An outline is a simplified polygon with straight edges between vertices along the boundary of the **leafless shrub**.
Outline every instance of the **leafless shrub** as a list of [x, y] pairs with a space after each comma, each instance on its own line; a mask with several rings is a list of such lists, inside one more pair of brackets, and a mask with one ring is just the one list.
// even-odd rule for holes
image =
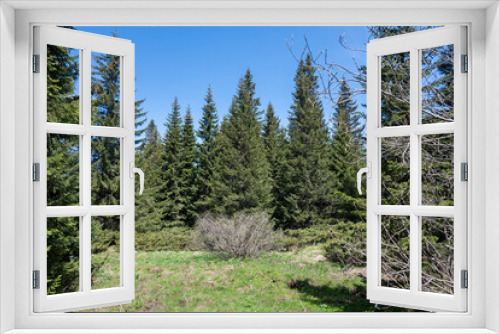
[[233, 257], [241, 257], [243, 258], [256, 255], [259, 251], [267, 251], [277, 249], [280, 245], [283, 235], [282, 230], [275, 231], [274, 226], [268, 214], [264, 212], [251, 213], [239, 212], [232, 217], [224, 216], [215, 216], [207, 214], [198, 220], [196, 227], [195, 238], [201, 249], [224, 254]]

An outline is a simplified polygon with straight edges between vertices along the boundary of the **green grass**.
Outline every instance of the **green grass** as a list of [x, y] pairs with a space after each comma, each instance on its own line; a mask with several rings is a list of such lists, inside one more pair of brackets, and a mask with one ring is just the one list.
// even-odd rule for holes
[[[87, 310], [91, 312], [375, 312], [375, 306], [366, 299], [366, 279], [361, 269], [344, 269], [335, 264], [324, 262], [322, 247], [317, 245], [292, 252], [266, 252], [255, 258], [239, 259], [228, 259], [207, 252], [185, 251], [136, 252], [136, 297], [131, 304]], [[93, 272], [93, 289], [109, 286], [109, 277], [116, 276], [118, 253], [112, 249], [92, 256], [103, 265]], [[406, 311], [404, 309], [384, 308], [376, 311]]]

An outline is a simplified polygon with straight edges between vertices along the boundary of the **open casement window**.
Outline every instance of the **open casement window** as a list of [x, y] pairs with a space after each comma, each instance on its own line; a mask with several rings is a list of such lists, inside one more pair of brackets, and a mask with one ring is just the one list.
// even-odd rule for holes
[[[34, 27], [34, 134], [34, 227], [34, 312], [65, 311], [92, 308], [107, 305], [127, 303], [134, 299], [134, 148], [134, 44], [126, 40], [80, 32], [71, 29], [50, 27]], [[112, 253], [99, 254], [99, 245], [114, 245]], [[113, 257], [112, 266], [102, 267], [103, 256]], [[106, 282], [96, 286], [96, 279]]]
[[466, 311], [467, 290], [461, 286], [462, 276], [467, 268], [466, 239], [467, 212], [467, 183], [461, 172], [466, 172], [467, 154], [466, 114], [467, 110], [466, 63], [466, 27], [444, 27], [370, 41], [367, 48], [367, 233], [367, 297], [373, 303], [436, 311]]

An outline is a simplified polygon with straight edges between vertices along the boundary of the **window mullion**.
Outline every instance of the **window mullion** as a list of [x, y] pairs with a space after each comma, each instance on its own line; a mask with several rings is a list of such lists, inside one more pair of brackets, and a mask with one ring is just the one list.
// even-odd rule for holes
[[419, 52], [417, 48], [410, 51], [410, 125], [412, 129], [410, 136], [410, 206], [411, 210], [410, 221], [410, 290], [413, 294], [418, 291], [419, 285], [418, 283], [421, 269], [419, 265], [421, 261], [420, 258], [420, 239], [419, 222], [420, 218], [416, 214], [415, 210], [420, 203], [420, 187], [421, 189], [420, 174], [421, 165], [420, 156], [420, 141], [419, 136], [413, 130], [419, 123], [420, 79], [420, 67]]
[[[83, 218], [82, 235], [80, 239], [80, 247], [82, 254], [81, 260], [81, 265], [83, 281], [82, 287], [84, 292], [90, 293], [91, 289], [91, 216], [89, 210]], [[83, 156], [81, 166], [81, 196], [83, 206], [90, 209], [91, 203], [91, 134], [88, 130], [82, 137], [81, 153]], [[81, 90], [82, 98], [82, 124], [90, 130], [91, 121], [91, 50], [87, 48], [83, 50], [83, 65]]]

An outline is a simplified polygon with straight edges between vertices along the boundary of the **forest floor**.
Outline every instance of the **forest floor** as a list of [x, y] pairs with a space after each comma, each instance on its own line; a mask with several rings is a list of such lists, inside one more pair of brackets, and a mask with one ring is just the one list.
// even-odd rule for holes
[[[349, 312], [404, 311], [406, 310], [390, 307], [378, 309], [366, 299], [366, 283], [365, 270], [358, 268], [346, 269], [326, 261], [321, 246], [310, 246], [296, 251], [282, 252], [265, 252], [254, 258], [238, 259], [221, 257], [209, 252], [187, 251], [136, 252], [136, 298], [129, 304], [88, 310], [85, 312]], [[119, 277], [118, 253], [112, 249], [92, 256], [94, 263], [102, 263], [93, 276], [93, 289], [108, 287], [119, 280], [112, 280]]]

